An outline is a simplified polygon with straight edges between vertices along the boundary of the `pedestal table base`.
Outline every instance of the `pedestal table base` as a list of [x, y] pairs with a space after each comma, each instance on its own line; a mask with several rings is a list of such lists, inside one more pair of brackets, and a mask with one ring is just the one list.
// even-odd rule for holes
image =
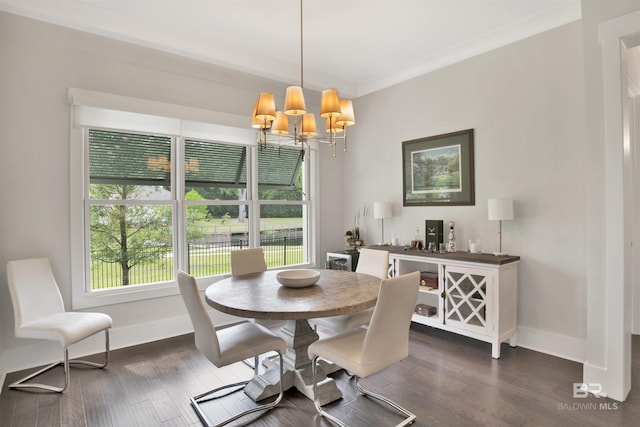
[[[287, 343], [288, 347], [284, 359], [283, 389], [287, 390], [293, 387], [313, 401], [313, 389], [311, 363], [307, 352], [308, 346], [319, 338], [316, 332], [312, 329], [307, 320], [287, 320], [280, 333]], [[245, 388], [244, 392], [255, 401], [279, 394], [279, 374], [278, 359], [276, 358], [263, 374], [255, 376]], [[342, 394], [333, 379], [327, 376], [321, 365], [317, 371], [318, 379], [318, 390], [321, 406], [341, 398]]]

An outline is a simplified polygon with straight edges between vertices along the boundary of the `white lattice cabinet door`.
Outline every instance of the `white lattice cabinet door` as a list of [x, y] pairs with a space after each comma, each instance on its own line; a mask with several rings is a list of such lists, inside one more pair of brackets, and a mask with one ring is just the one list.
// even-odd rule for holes
[[444, 323], [449, 326], [483, 335], [491, 335], [493, 322], [492, 315], [493, 286], [494, 276], [492, 271], [472, 268], [452, 266], [445, 266], [444, 271]]

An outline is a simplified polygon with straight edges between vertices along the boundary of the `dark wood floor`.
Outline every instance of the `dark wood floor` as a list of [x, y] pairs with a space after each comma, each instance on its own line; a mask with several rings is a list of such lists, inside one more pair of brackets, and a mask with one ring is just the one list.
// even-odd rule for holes
[[[362, 381], [364, 386], [390, 397], [417, 414], [416, 426], [640, 426], [640, 337], [633, 337], [633, 389], [624, 404], [604, 398], [573, 398], [573, 383], [581, 381], [583, 368], [580, 364], [524, 349], [503, 345], [501, 359], [493, 360], [489, 344], [422, 326], [412, 326], [410, 357], [380, 373]], [[6, 384], [20, 377], [21, 373], [8, 374], [0, 398], [0, 425], [4, 427], [53, 426], [186, 426], [200, 425], [187, 399], [215, 386], [249, 376], [251, 371], [243, 364], [218, 370], [196, 351], [191, 334], [153, 343], [114, 351], [107, 370], [72, 368], [70, 388], [63, 394], [46, 394], [7, 390]], [[394, 425], [400, 419], [376, 403], [355, 393], [353, 381], [342, 372], [334, 375], [345, 396], [326, 407], [355, 427], [368, 427]], [[314, 404], [295, 390], [289, 390], [280, 407], [269, 412], [248, 417], [232, 425], [281, 426], [287, 427], [332, 426], [327, 421], [316, 416]], [[224, 417], [224, 413], [253, 403], [242, 393], [237, 393], [221, 402], [210, 402], [207, 409], [213, 417]], [[53, 372], [58, 379], [61, 371]]]

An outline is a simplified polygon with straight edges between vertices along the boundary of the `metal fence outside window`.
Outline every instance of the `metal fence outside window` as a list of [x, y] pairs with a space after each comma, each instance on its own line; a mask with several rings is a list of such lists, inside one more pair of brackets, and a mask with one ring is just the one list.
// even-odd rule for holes
[[[200, 244], [190, 243], [187, 247], [188, 258], [187, 266], [189, 273], [197, 276], [210, 276], [230, 273], [230, 251], [249, 247], [247, 239], [240, 238], [219, 242], [212, 242]], [[165, 249], [151, 247], [143, 249], [150, 261], [138, 264], [129, 270], [129, 285], [135, 285], [168, 281], [173, 280], [174, 266], [172, 253], [167, 253]], [[261, 236], [260, 245], [264, 249], [266, 263], [269, 268], [304, 263], [304, 258], [302, 237], [298, 232], [288, 236]], [[99, 251], [91, 251], [91, 285], [92, 290], [113, 288], [122, 286], [122, 266], [118, 263], [100, 261]]]

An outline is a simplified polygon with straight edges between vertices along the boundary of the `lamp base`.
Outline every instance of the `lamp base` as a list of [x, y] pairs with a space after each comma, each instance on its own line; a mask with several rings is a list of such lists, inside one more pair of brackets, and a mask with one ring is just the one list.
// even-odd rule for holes
[[496, 256], [506, 256], [509, 254], [505, 252], [493, 252], [493, 255]]

